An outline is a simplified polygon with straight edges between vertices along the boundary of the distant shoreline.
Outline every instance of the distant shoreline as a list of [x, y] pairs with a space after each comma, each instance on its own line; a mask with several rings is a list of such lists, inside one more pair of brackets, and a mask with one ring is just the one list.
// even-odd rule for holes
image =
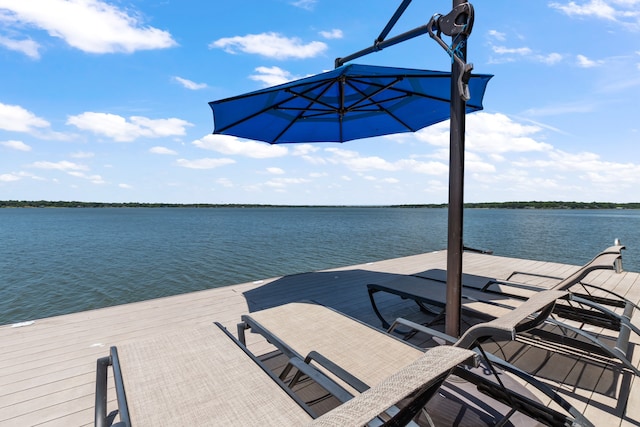
[[[24, 201], [10, 200], [8, 201], [0, 201], [0, 208], [284, 208], [356, 208], [446, 208], [448, 204], [413, 204], [391, 205], [283, 205], [258, 204], [216, 204], [200, 203], [188, 204], [166, 203], [145, 203], [133, 202], [119, 203], [97, 202], [59, 201]], [[488, 209], [492, 208], [511, 209], [640, 209], [640, 202], [634, 203], [592, 202], [534, 201], [522, 201], [520, 202], [497, 202], [465, 203], [465, 208], [472, 209]]]

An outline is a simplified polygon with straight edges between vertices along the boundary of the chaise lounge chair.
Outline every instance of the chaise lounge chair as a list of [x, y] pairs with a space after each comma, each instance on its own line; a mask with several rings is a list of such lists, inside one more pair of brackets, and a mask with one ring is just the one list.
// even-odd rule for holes
[[[622, 272], [622, 251], [626, 248], [616, 240], [616, 245], [609, 247], [597, 255], [586, 264], [565, 278], [561, 278], [534, 273], [514, 271], [504, 280], [466, 274], [462, 278], [462, 287], [471, 288], [494, 294], [508, 296], [519, 299], [526, 299], [536, 292], [550, 289], [571, 291], [572, 296], [604, 306], [629, 310], [638, 309], [637, 305], [620, 295], [608, 289], [582, 281], [591, 273], [598, 270], [615, 270], [617, 274]], [[559, 281], [551, 286], [530, 285], [511, 280], [512, 277], [521, 275], [541, 278], [551, 282]], [[446, 270], [433, 269], [412, 275], [414, 276], [446, 283]]]
[[[609, 291], [609, 297], [605, 297], [568, 292], [562, 302], [554, 306], [554, 313], [563, 319], [608, 329], [617, 333], [615, 346], [609, 346], [588, 330], [550, 316], [545, 323], [553, 325], [561, 330], [560, 334], [538, 328], [531, 331], [543, 339], [579, 348], [584, 352], [598, 354], [618, 360], [636, 375], [640, 375], [640, 371], [631, 362], [628, 356], [631, 345], [629, 339], [632, 331], [640, 337], [640, 329], [630, 321], [637, 305]], [[477, 276], [469, 275], [463, 277], [462, 308], [466, 313], [485, 320], [498, 318], [517, 307], [528, 298], [543, 291], [538, 288], [512, 282], [501, 282]], [[444, 274], [432, 271], [416, 276], [405, 276], [383, 283], [367, 285], [370, 300], [375, 313], [386, 329], [390, 324], [382, 315], [375, 301], [375, 293], [382, 292], [397, 295], [404, 299], [413, 299], [421, 309], [437, 316], [443, 316], [446, 300], [446, 277], [442, 280]], [[549, 288], [549, 290], [566, 291], [577, 285], [596, 287], [591, 285], [585, 285], [582, 281], [591, 271], [603, 269], [615, 269], [624, 246], [616, 245], [605, 250], [568, 277]], [[623, 308], [623, 314], [615, 313], [615, 308]], [[437, 308], [431, 310], [428, 306]]]
[[[220, 325], [202, 329], [184, 330], [165, 335], [152, 337], [111, 348], [110, 356], [99, 359], [97, 363], [95, 425], [99, 427], [109, 426], [117, 414], [107, 414], [108, 367], [112, 366], [118, 405], [119, 427], [168, 425], [191, 426], [207, 425], [242, 426], [363, 426], [408, 396], [410, 401], [387, 422], [371, 423], [377, 425], [406, 425], [437, 390], [456, 365], [474, 362], [475, 354], [468, 350], [450, 347], [436, 348], [384, 379], [375, 387], [317, 418], [308, 406], [301, 401]], [[301, 363], [301, 368], [315, 379], [323, 379], [312, 367]]]
[[[309, 303], [292, 303], [244, 315], [238, 325], [239, 340], [245, 343], [245, 331], [249, 329], [263, 336], [291, 360], [302, 360], [317, 367], [330, 376], [335, 376], [356, 393], [364, 392], [370, 387], [375, 387], [389, 373], [402, 368], [423, 354], [422, 350], [327, 307]], [[476, 385], [478, 389], [511, 408], [500, 422], [505, 422], [517, 411], [548, 425], [592, 425], [585, 417], [564, 399], [539, 380], [498, 358], [480, 351], [485, 358], [484, 363], [493, 373], [489, 377], [463, 369], [453, 369], [455, 374]], [[518, 333], [539, 325], [546, 319], [558, 299], [566, 296], [566, 292], [549, 291], [537, 295], [516, 309], [508, 312], [505, 316], [471, 328], [453, 345], [458, 348], [481, 349], [480, 344], [489, 337], [500, 337], [513, 340]], [[500, 379], [496, 367], [512, 374], [527, 382], [560, 406], [558, 411], [528, 397], [509, 390]], [[293, 367], [288, 365], [279, 378], [284, 379]], [[293, 375], [292, 383], [299, 379], [299, 375]], [[405, 320], [404, 325], [413, 326]]]

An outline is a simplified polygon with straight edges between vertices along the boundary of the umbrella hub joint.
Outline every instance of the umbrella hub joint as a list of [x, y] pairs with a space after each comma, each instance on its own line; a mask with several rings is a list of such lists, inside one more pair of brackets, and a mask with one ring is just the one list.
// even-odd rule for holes
[[474, 19], [474, 11], [473, 7], [470, 3], [466, 2], [455, 7], [449, 14], [445, 15], [437, 14], [432, 17], [430, 26], [433, 30], [433, 24], [435, 24], [438, 34], [443, 33], [448, 36], [453, 37], [462, 36], [469, 36], [472, 30]]
[[[468, 82], [471, 76], [471, 72], [474, 64], [466, 63], [465, 47], [467, 38], [471, 33], [474, 20], [474, 11], [473, 6], [467, 2], [457, 6], [447, 15], [436, 14], [432, 17], [427, 25], [429, 36], [433, 39], [450, 55], [452, 62], [456, 63], [460, 69], [460, 73], [458, 81], [459, 92], [461, 97], [464, 101], [468, 101], [470, 97]], [[452, 42], [450, 46], [445, 43], [442, 39], [443, 34], [452, 38]]]

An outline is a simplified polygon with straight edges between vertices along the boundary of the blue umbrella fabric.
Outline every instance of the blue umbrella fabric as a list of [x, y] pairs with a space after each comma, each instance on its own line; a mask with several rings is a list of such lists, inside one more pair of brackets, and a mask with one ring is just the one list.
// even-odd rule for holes
[[[338, 142], [404, 132], [413, 132], [450, 118], [451, 72], [446, 72], [353, 64], [349, 64], [324, 73], [238, 96], [208, 103], [213, 111], [215, 127], [213, 134], [223, 134], [272, 143]], [[492, 75], [471, 75], [468, 83], [470, 98], [466, 104], [466, 113], [482, 110], [482, 101], [487, 83]]]

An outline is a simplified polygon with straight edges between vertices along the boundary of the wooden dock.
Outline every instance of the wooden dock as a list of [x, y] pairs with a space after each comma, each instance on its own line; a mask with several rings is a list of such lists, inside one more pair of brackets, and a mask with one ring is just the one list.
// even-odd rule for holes
[[[96, 358], [107, 355], [110, 346], [154, 334], [163, 334], [172, 329], [204, 325], [217, 321], [233, 332], [241, 314], [294, 301], [311, 300], [327, 305], [370, 324], [380, 326], [367, 297], [366, 284], [388, 280], [399, 274], [414, 274], [431, 269], [443, 269], [446, 265], [446, 252], [441, 251], [401, 258], [265, 280], [107, 308], [36, 320], [22, 324], [0, 326], [0, 426], [87, 426], [93, 424]], [[538, 373], [542, 379], [558, 389], [597, 426], [640, 426], [640, 386], [637, 378], [599, 365], [597, 369], [587, 370], [588, 361], [574, 361], [575, 367], [562, 383], [553, 380], [549, 367], [559, 364], [562, 356], [547, 352], [540, 356], [547, 362], [553, 357], [553, 363], [539, 364]], [[576, 270], [577, 266], [468, 253], [464, 254], [464, 273], [505, 279], [516, 271], [563, 277]], [[613, 290], [636, 303], [640, 303], [640, 273], [630, 272], [616, 273], [608, 270], [591, 273], [586, 281]], [[414, 304], [391, 295], [381, 295], [378, 299], [389, 317], [415, 317], [419, 312]], [[633, 364], [639, 367], [638, 337], [631, 335], [634, 345]], [[513, 278], [539, 284], [545, 280], [535, 276]], [[255, 334], [249, 334], [253, 348], [264, 345]], [[618, 399], [628, 396], [628, 405], [624, 409]], [[635, 325], [640, 325], [640, 313], [633, 318]], [[115, 409], [115, 403], [110, 400], [110, 410]]]

